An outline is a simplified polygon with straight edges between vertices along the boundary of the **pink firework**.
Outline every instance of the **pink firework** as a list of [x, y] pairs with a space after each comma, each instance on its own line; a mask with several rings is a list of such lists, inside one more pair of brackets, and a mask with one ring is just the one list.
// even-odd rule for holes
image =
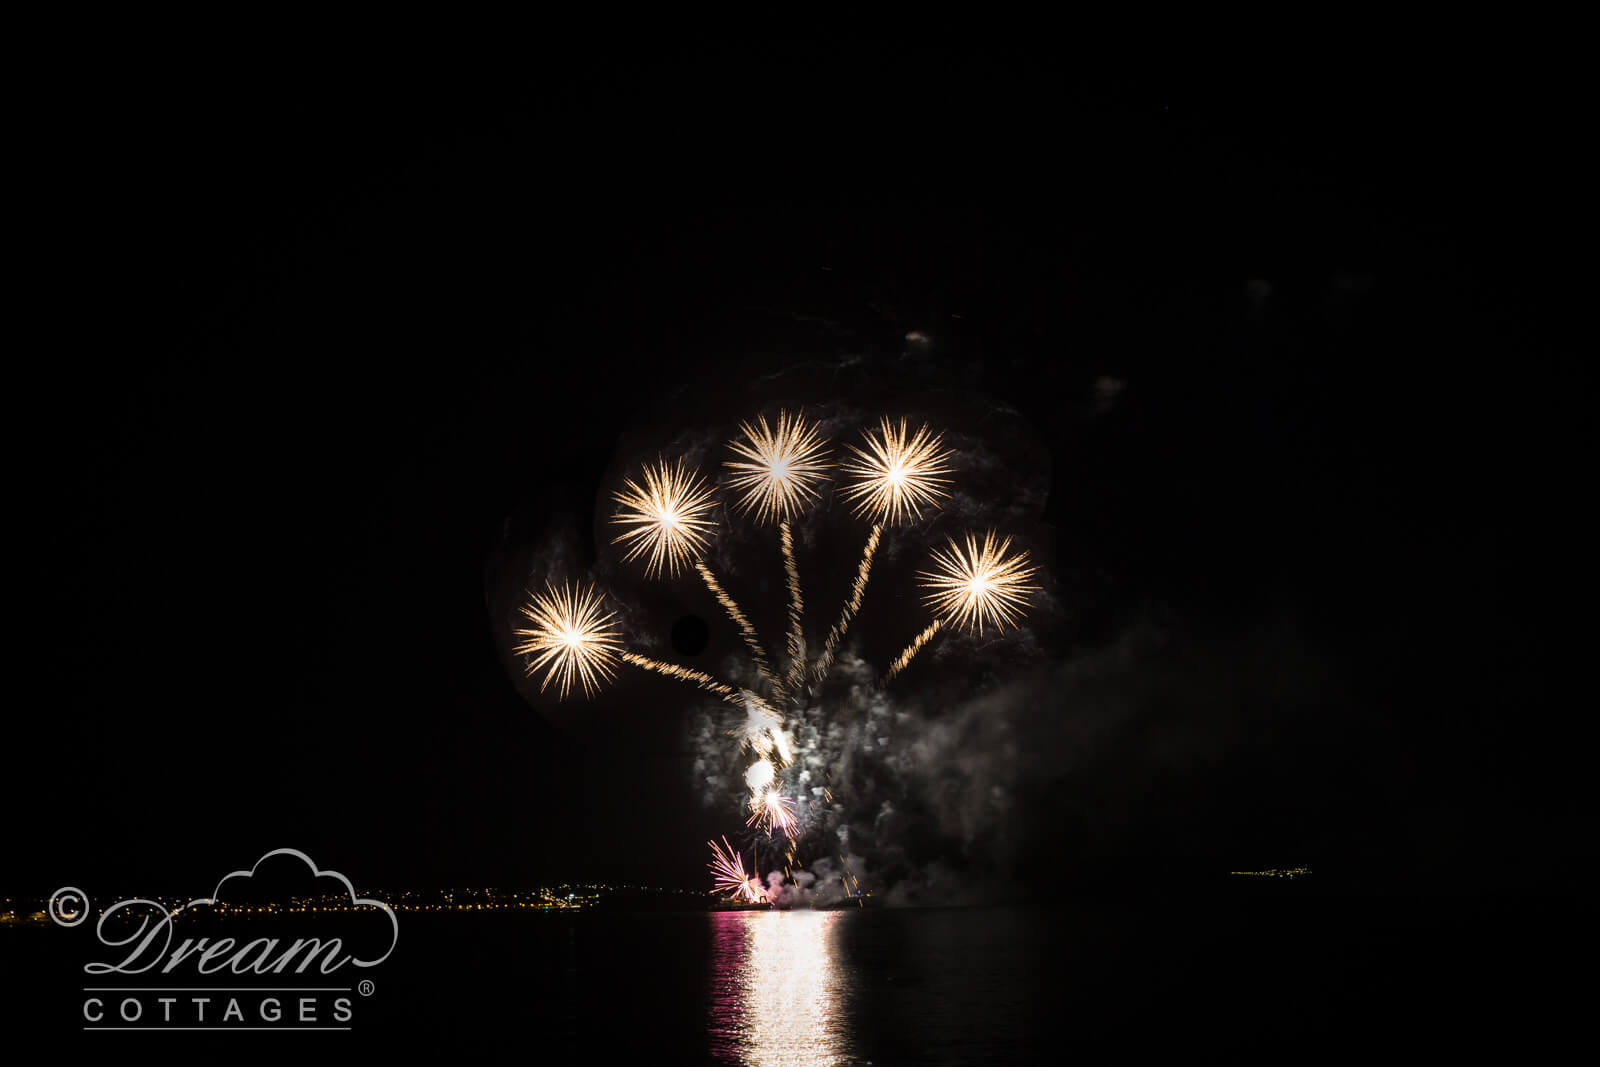
[[752, 799], [753, 812], [747, 821], [747, 826], [755, 826], [759, 824], [770, 833], [783, 833], [791, 835], [796, 823], [791, 799], [776, 791], [769, 790], [764, 795]]
[[757, 880], [746, 873], [740, 856], [723, 837], [721, 848], [714, 842], [708, 842], [714, 857], [708, 867], [713, 876], [715, 892], [726, 893], [731, 901], [742, 898], [749, 903], [760, 903], [766, 899]]

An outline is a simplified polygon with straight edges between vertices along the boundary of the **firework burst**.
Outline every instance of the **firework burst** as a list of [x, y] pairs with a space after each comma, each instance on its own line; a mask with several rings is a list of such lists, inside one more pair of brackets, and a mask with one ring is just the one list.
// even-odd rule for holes
[[615, 613], [603, 610], [604, 596], [590, 587], [580, 592], [574, 585], [560, 588], [549, 587], [521, 608], [521, 613], [531, 621], [532, 627], [515, 630], [516, 635], [527, 639], [515, 647], [515, 652], [529, 657], [525, 672], [530, 676], [542, 668], [547, 668], [540, 689], [542, 693], [553, 679], [558, 682], [559, 698], [564, 700], [575, 678], [581, 684], [586, 696], [591, 695], [601, 683], [612, 679], [621, 648]]
[[776, 790], [769, 790], [763, 793], [752, 796], [751, 804], [752, 812], [746, 822], [747, 828], [759, 826], [770, 834], [782, 833], [792, 836], [792, 832], [796, 825], [792, 800]]
[[1030, 583], [1036, 569], [1029, 565], [1026, 551], [1007, 557], [1010, 537], [996, 544], [994, 531], [986, 533], [981, 549], [972, 534], [967, 535], [964, 548], [950, 537], [947, 550], [934, 549], [935, 571], [919, 572], [920, 583], [928, 592], [924, 598], [936, 615], [954, 625], [977, 629], [980, 635], [986, 625], [1002, 629], [1016, 627], [1030, 595], [1041, 587]]
[[662, 575], [673, 576], [703, 555], [709, 545], [709, 535], [716, 525], [708, 516], [717, 505], [710, 487], [698, 476], [685, 471], [681, 458], [674, 467], [659, 459], [657, 466], [644, 465], [642, 487], [630, 478], [614, 499], [621, 509], [610, 521], [630, 528], [611, 543], [626, 545], [625, 563], [645, 556], [647, 578]]
[[737, 507], [742, 512], [753, 513], [760, 522], [788, 521], [803, 506], [820, 502], [819, 486], [826, 481], [832, 465], [825, 461], [829, 452], [820, 438], [818, 423], [806, 423], [801, 415], [790, 417], [781, 409], [775, 428], [770, 427], [764, 416], [758, 416], [754, 426], [748, 422], [741, 423], [742, 438], [729, 442], [728, 446], [741, 458], [723, 463], [732, 473], [728, 482], [739, 495]]
[[727, 894], [730, 900], [742, 899], [750, 903], [762, 903], [766, 898], [760, 887], [759, 880], [745, 871], [740, 854], [723, 837], [721, 846], [711, 840], [707, 842], [713, 853], [713, 858], [708, 867], [713, 877], [714, 891]]
[[[809, 696], [829, 672], [860, 609], [886, 529], [926, 519], [951, 497], [954, 452], [924, 423], [913, 434], [906, 419], [881, 418], [840, 463], [841, 499], [871, 527], [845, 602], [817, 652], [808, 649], [793, 522], [807, 508], [821, 502], [834, 468], [817, 423], [780, 409], [775, 425], [762, 416], [740, 424], [724, 474], [730, 504], [762, 525], [777, 524], [788, 597], [784, 659], [769, 658], [752, 622], [712, 571], [707, 559], [720, 517], [713, 488], [683, 460], [648, 463], [613, 496], [617, 506], [609, 521], [623, 528], [615, 540], [626, 563], [641, 559], [646, 578], [671, 577], [694, 568], [745, 641], [754, 670], [738, 684], [622, 648], [618, 623], [593, 588], [548, 588], [522, 609], [532, 626], [516, 631], [529, 675], [544, 671], [541, 691], [554, 684], [563, 699], [577, 682], [588, 696], [612, 678], [619, 662], [692, 684], [743, 712], [729, 717], [727, 735], [742, 756], [749, 838], [774, 845], [791, 865], [814, 828], [832, 825], [833, 791], [825, 784], [784, 793], [797, 757], [809, 761], [798, 782], [808, 783], [816, 741], [806, 730]], [[935, 618], [890, 665], [883, 682], [893, 680], [937, 635], [954, 628], [1003, 630], [1018, 626], [1036, 586], [1027, 552], [1015, 552], [991, 531], [981, 541], [973, 534], [933, 552], [930, 567], [917, 578]], [[715, 890], [733, 900], [764, 903], [774, 899], [724, 838], [710, 843]], [[841, 853], [841, 889], [858, 898], [862, 889]], [[784, 710], [797, 715], [797, 733], [787, 733]]]
[[869, 430], [863, 432], [867, 448], [862, 449], [847, 445], [856, 458], [843, 464], [851, 480], [842, 493], [858, 516], [871, 518], [876, 522], [899, 523], [907, 518], [921, 518], [922, 508], [935, 506], [948, 495], [951, 450], [942, 449], [942, 435], [931, 434], [926, 424], [908, 438], [908, 424], [903, 418], [897, 427], [885, 416], [876, 435]]

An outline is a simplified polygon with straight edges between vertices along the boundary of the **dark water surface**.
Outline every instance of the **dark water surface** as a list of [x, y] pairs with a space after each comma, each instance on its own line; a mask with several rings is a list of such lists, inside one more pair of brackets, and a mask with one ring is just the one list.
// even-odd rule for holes
[[1571, 909], [1538, 901], [1265, 897], [1108, 903], [1064, 899], [1058, 908], [881, 910], [630, 914], [600, 912], [403, 918], [396, 952], [379, 967], [343, 979], [371, 978], [372, 995], [354, 998], [350, 1032], [299, 1034], [83, 1034], [81, 965], [95, 947], [89, 929], [0, 931], [12, 1024], [70, 1044], [144, 1042], [258, 1053], [289, 1041], [297, 1055], [429, 1047], [516, 1054], [531, 1061], [794, 1064], [978, 1064], [1039, 1062], [1039, 1058], [1186, 1051], [1199, 1055], [1391, 1048], [1526, 1051], [1558, 1041], [1578, 1016], [1577, 992], [1557, 967]]

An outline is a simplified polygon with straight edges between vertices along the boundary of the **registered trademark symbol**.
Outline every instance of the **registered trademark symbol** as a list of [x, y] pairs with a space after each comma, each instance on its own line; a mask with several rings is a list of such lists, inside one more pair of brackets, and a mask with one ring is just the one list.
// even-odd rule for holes
[[371, 980], [363, 980], [358, 983], [357, 989], [360, 994], [365, 997], [370, 997], [374, 992], [375, 986]]

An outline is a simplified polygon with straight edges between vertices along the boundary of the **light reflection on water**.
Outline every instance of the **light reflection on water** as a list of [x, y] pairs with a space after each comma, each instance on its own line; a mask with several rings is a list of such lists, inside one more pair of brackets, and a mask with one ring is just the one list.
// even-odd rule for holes
[[709, 1021], [712, 1052], [722, 1061], [751, 1065], [832, 1065], [858, 1062], [849, 1050], [844, 1021], [846, 978], [834, 961], [840, 912], [799, 910], [714, 913], [713, 985]]

